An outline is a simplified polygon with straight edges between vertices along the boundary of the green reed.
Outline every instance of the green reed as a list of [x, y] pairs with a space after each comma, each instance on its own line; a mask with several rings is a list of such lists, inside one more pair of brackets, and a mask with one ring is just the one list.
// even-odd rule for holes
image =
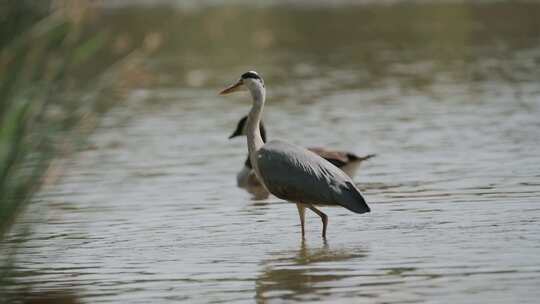
[[[79, 148], [93, 128], [100, 115], [122, 99], [121, 92], [131, 85], [137, 85], [137, 79], [129, 81], [132, 74], [141, 75], [142, 59], [158, 46], [159, 40], [155, 33], [140, 37], [129, 45], [119, 49], [118, 37], [109, 29], [101, 27], [95, 16], [99, 16], [99, 8], [86, 6], [84, 1], [55, 1], [54, 9], [51, 1], [11, 1], [0, 13], [0, 302], [27, 298], [34, 286], [21, 287], [9, 281], [16, 261], [17, 243], [23, 242], [31, 232], [31, 224], [18, 225], [17, 231], [13, 232], [15, 223], [40, 187], [51, 182], [59, 175], [59, 166], [54, 167], [54, 161]], [[17, 237], [5, 238], [10, 232], [17, 233]], [[37, 294], [37, 298], [52, 296], [49, 294]], [[11, 300], [2, 297], [9, 294]]]
[[52, 159], [73, 149], [75, 144], [84, 140], [84, 134], [88, 132], [100, 113], [115, 105], [115, 101], [121, 98], [115, 94], [137, 80], [129, 81], [134, 69], [141, 65], [141, 60], [160, 43], [155, 34], [140, 37], [127, 46], [120, 48], [118, 41], [126, 37], [117, 37], [111, 30], [100, 25], [99, 20], [100, 8], [88, 6], [88, 1], [56, 1], [53, 9], [50, 1], [12, 1], [5, 12], [0, 13], [0, 108], [0, 239], [5, 235], [16, 217], [42, 183], [47, 181], [47, 174]]

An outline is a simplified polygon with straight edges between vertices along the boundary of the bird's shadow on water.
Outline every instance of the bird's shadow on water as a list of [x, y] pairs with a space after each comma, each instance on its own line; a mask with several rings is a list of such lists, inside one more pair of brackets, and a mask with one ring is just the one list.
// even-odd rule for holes
[[352, 268], [347, 267], [348, 263], [341, 262], [359, 259], [364, 259], [369, 254], [365, 245], [353, 248], [344, 248], [332, 249], [326, 240], [318, 247], [309, 247], [303, 239], [299, 249], [271, 253], [272, 257], [261, 262], [262, 269], [256, 279], [255, 297], [258, 303], [264, 303], [272, 299], [289, 300], [315, 300], [321, 297], [321, 293], [329, 290], [322, 286], [329, 285], [352, 276]]

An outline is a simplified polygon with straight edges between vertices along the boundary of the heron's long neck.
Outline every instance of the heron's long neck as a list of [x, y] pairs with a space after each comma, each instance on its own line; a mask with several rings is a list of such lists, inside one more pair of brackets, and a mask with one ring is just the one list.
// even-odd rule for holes
[[247, 124], [247, 139], [249, 155], [252, 165], [258, 170], [256, 159], [256, 152], [265, 144], [261, 136], [259, 125], [260, 125], [261, 118], [265, 100], [265, 95], [264, 88], [250, 90], [253, 98], [253, 105], [248, 115]]

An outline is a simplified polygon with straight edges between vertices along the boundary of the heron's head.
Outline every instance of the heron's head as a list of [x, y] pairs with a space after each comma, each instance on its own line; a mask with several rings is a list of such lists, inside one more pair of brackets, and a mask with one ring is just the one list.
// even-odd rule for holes
[[242, 74], [240, 78], [237, 82], [221, 91], [219, 94], [224, 95], [239, 91], [242, 91], [246, 89], [253, 93], [254, 92], [264, 90], [264, 82], [257, 72], [253, 71], [249, 71], [243, 74]]
[[[235, 130], [229, 137], [229, 139], [239, 136], [247, 135], [247, 116], [244, 116], [244, 117], [240, 119]], [[261, 136], [264, 142], [266, 142], [266, 134], [264, 126], [261, 120], [260, 125], [260, 130]]]

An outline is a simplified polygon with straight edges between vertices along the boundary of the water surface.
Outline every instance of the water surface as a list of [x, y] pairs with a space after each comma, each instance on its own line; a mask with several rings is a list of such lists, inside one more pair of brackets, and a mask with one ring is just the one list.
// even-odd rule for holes
[[[540, 295], [537, 287], [540, 283], [540, 85], [540, 6], [532, 4], [494, 4], [475, 5], [447, 4], [300, 7], [284, 4], [267, 7], [218, 5], [195, 11], [164, 7], [114, 9], [103, 18], [113, 31], [136, 33], [144, 29], [138, 17], [147, 13], [144, 28], [165, 33], [166, 48], [148, 61], [158, 81], [153, 86], [132, 91], [127, 99], [104, 117], [85, 149], [62, 162], [66, 173], [58, 183], [42, 190], [20, 224], [31, 223], [33, 233], [20, 246], [14, 277], [19, 284], [37, 283], [38, 288], [75, 288], [85, 303], [136, 303], [185, 301], [192, 303], [268, 302], [413, 303], [534, 303]], [[269, 96], [264, 117], [270, 136], [306, 146], [329, 146], [362, 154], [377, 153], [377, 157], [364, 164], [355, 179], [373, 209], [370, 214], [358, 215], [339, 208], [323, 209], [329, 216], [328, 241], [322, 241], [320, 219], [308, 212], [306, 240], [302, 242], [296, 206], [273, 197], [257, 202], [235, 185], [235, 173], [241, 168], [246, 152], [244, 139], [226, 140], [238, 120], [249, 111], [249, 96], [218, 97], [217, 92], [247, 69], [257, 69], [265, 79]], [[16, 231], [7, 242], [20, 241]]]

